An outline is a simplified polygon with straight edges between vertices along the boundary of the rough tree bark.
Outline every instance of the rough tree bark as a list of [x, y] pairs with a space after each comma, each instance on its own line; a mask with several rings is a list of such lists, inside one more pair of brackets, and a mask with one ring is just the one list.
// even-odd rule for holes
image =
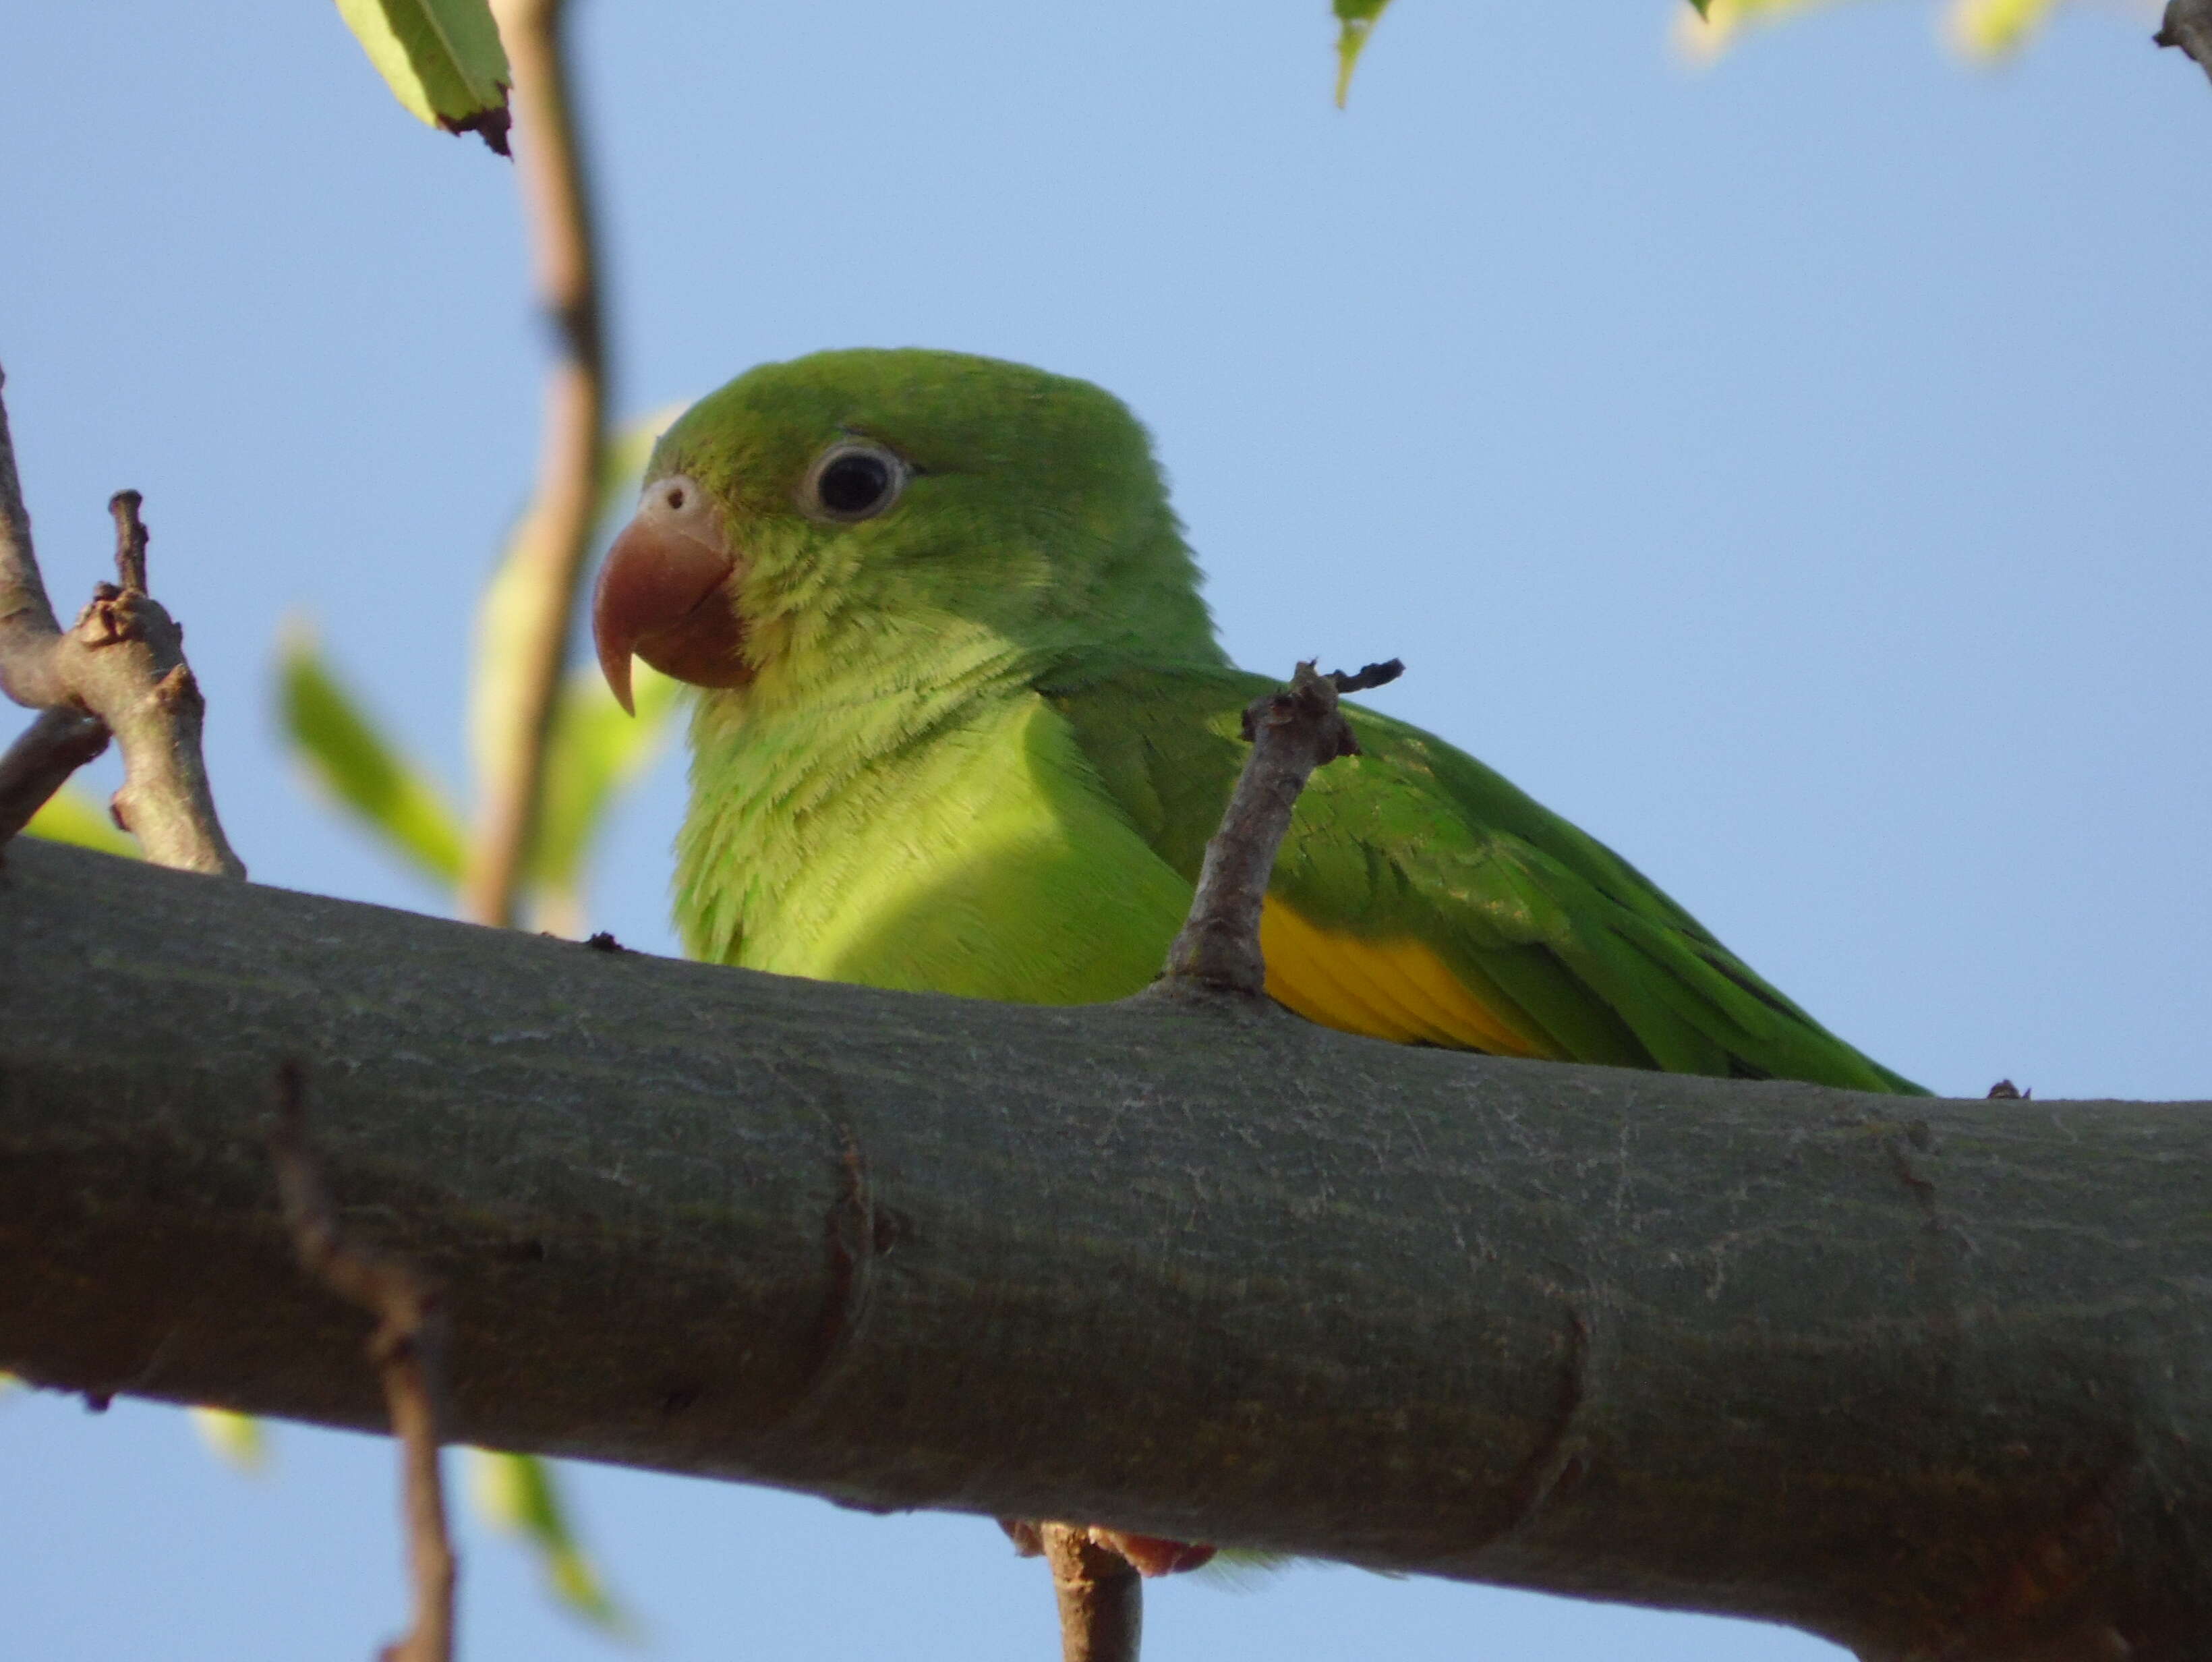
[[297, 1056], [316, 1080], [316, 1139], [349, 1231], [440, 1277], [452, 1312], [454, 1434], [493, 1444], [802, 1488], [851, 1505], [1097, 1519], [1134, 1531], [1796, 1623], [1875, 1657], [2198, 1656], [2212, 1631], [2205, 1536], [2212, 1525], [2212, 1217], [2199, 1194], [2212, 1140], [2205, 1105], [1923, 1101], [1470, 1056], [1352, 1039], [1234, 997], [1188, 995], [1063, 1011], [875, 992], [617, 953], [23, 844], [0, 874], [0, 1364], [44, 1382], [379, 1428], [384, 1412], [350, 1316], [298, 1275], [262, 1147], [272, 1065]]

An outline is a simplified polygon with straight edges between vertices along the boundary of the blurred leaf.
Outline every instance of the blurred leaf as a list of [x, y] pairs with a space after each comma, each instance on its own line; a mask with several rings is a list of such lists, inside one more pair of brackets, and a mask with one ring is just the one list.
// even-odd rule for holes
[[257, 1417], [211, 1407], [198, 1406], [187, 1409], [192, 1426], [210, 1451], [241, 1473], [258, 1474], [266, 1470], [270, 1460], [270, 1447], [263, 1422]]
[[603, 455], [600, 513], [606, 515], [632, 508], [642, 481], [642, 474], [659, 437], [689, 406], [687, 402], [674, 402], [662, 406], [623, 425], [611, 436]]
[[1376, 26], [1391, 0], [1334, 0], [1334, 14], [1340, 24], [1337, 45], [1338, 70], [1334, 100], [1337, 108], [1345, 108], [1350, 85], [1358, 60]]
[[1694, 15], [1677, 14], [1674, 37], [1676, 45], [1692, 59], [1708, 63], [1723, 53], [1749, 25], [1774, 21], [1827, 4], [1831, 0], [1707, 0], [1705, 4], [1695, 8]]
[[[517, 521], [499, 563], [479, 600], [468, 715], [472, 765], [478, 779], [492, 776], [497, 759], [488, 752], [514, 725], [504, 717], [515, 699], [524, 632], [528, 626], [529, 580], [520, 562], [536, 513], [533, 503]], [[631, 507], [653, 443], [684, 406], [665, 406], [620, 428], [610, 436], [602, 454], [599, 509], [602, 521]]]
[[1948, 19], [1948, 32], [1954, 45], [1968, 58], [1985, 62], [2007, 56], [2018, 49], [2045, 21], [2055, 7], [2056, 0], [1955, 0]]
[[[2016, 50], [2051, 15], [2059, 0], [1952, 0], [1945, 29], [1954, 45], [1966, 57], [1985, 64]], [[1749, 26], [1779, 21], [1827, 3], [1830, 0], [1691, 0], [1698, 15], [1678, 15], [1675, 41], [1692, 58], [1708, 62], [1723, 52]]]
[[140, 857], [135, 840], [115, 826], [110, 816], [88, 795], [73, 784], [66, 784], [44, 804], [24, 828], [27, 835], [130, 858]]
[[280, 644], [278, 704], [283, 731], [314, 780], [392, 848], [444, 887], [457, 882], [462, 867], [463, 843], [459, 822], [434, 785], [393, 751], [363, 709], [324, 663], [313, 637], [304, 627], [289, 625]]
[[480, 1516], [493, 1527], [520, 1540], [535, 1553], [550, 1590], [571, 1610], [614, 1636], [635, 1637], [630, 1620], [606, 1592], [596, 1568], [574, 1537], [550, 1463], [532, 1456], [471, 1448], [467, 1451], [471, 1466], [471, 1493]]
[[[560, 891], [574, 891], [611, 791], [631, 781], [653, 759], [677, 688], [640, 665], [635, 687], [640, 718], [634, 723], [623, 716], [594, 667], [573, 672], [562, 690], [549, 742], [538, 843], [532, 862], [534, 878], [563, 899]], [[528, 514], [484, 591], [478, 609], [470, 705], [470, 729], [474, 764], [479, 777], [489, 776], [487, 746], [512, 725], [501, 717], [515, 697], [526, 592], [515, 556]], [[630, 510], [654, 442], [685, 406], [673, 404], [625, 424], [611, 436], [603, 455], [599, 507], [603, 519]]]
[[573, 672], [563, 687], [548, 753], [544, 802], [534, 871], [538, 880], [552, 890], [574, 889], [605, 810], [612, 797], [648, 768], [665, 739], [681, 684], [640, 662], [634, 670], [635, 719], [622, 711], [595, 665]]
[[509, 67], [488, 0], [337, 0], [338, 10], [401, 104], [423, 121], [452, 132], [477, 131], [496, 153], [507, 154]]

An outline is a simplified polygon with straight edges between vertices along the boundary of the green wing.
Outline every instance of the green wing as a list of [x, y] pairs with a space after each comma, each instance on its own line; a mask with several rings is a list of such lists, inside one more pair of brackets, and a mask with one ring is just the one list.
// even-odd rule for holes
[[[1921, 1089], [1839, 1041], [1754, 973], [1632, 866], [1462, 752], [1412, 726], [1346, 705], [1364, 752], [1318, 770], [1299, 801], [1272, 885], [1267, 934], [1271, 992], [1310, 1017], [1353, 1032], [1507, 1053], [1724, 1076], [1790, 1078], [1866, 1090], [1917, 1093]], [[1041, 686], [1133, 825], [1171, 868], [1192, 882], [1245, 752], [1237, 734], [1241, 709], [1274, 684], [1211, 665], [1067, 672]]]

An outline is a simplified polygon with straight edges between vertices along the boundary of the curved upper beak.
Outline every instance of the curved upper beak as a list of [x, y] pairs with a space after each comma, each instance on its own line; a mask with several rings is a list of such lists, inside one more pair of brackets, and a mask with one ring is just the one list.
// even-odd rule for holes
[[742, 685], [752, 676], [742, 654], [744, 630], [730, 588], [738, 564], [718, 533], [709, 529], [702, 538], [695, 524], [674, 525], [649, 503], [617, 538], [599, 576], [593, 601], [592, 623], [598, 659], [607, 683], [625, 711], [634, 714], [630, 663], [634, 654], [665, 673], [695, 685], [718, 688]]

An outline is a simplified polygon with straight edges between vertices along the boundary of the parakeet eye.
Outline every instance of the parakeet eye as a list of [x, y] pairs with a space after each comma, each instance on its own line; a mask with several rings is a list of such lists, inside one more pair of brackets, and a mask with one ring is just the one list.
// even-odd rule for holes
[[872, 518], [887, 510], [901, 496], [911, 472], [904, 460], [885, 447], [872, 441], [854, 440], [835, 444], [817, 459], [799, 489], [799, 505], [810, 515], [838, 522], [853, 522]]

